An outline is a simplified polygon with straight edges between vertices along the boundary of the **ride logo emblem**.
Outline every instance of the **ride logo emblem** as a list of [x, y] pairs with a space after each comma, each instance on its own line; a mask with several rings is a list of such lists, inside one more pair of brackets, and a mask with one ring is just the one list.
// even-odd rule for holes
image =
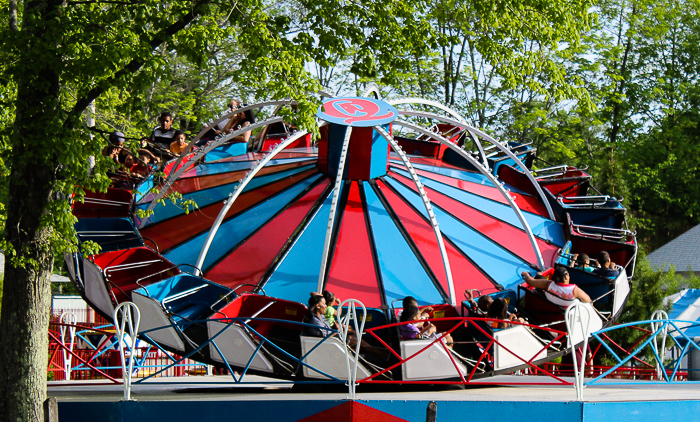
[[317, 117], [328, 122], [343, 125], [357, 127], [368, 127], [387, 124], [391, 122], [397, 118], [399, 114], [396, 108], [382, 101], [373, 99], [356, 97], [344, 97], [342, 98], [335, 98], [324, 101], [317, 111]]

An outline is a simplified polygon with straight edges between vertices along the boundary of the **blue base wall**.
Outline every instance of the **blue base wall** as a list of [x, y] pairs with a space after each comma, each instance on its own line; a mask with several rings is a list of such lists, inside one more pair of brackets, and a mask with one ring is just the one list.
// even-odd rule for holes
[[[151, 422], [161, 420], [172, 422], [195, 422], [232, 420], [238, 422], [293, 422], [345, 403], [345, 401], [323, 400], [218, 401], [207, 399], [180, 401], [100, 402], [59, 402], [59, 416], [61, 422], [103, 421], [108, 422]], [[618, 421], [631, 422], [655, 420], [666, 420], [671, 417], [677, 420], [695, 420], [700, 413], [700, 400], [694, 401], [626, 402], [603, 402], [596, 403], [515, 401], [511, 402], [475, 401], [437, 401], [437, 422], [450, 422], [462, 421], [479, 422], [492, 422], [500, 420], [510, 422], [541, 422], [554, 419], [558, 422], [591, 421]], [[380, 400], [360, 400], [361, 403], [408, 421], [422, 422], [426, 420], [426, 411], [429, 401]]]

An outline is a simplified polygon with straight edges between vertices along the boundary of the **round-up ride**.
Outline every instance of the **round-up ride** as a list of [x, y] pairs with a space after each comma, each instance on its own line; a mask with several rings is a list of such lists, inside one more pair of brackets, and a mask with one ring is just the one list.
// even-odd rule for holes
[[[587, 294], [591, 332], [613, 322], [625, 305], [636, 258], [636, 237], [626, 229], [621, 201], [595, 191], [585, 170], [567, 166], [536, 166], [536, 149], [527, 144], [499, 141], [466, 123], [459, 114], [436, 102], [414, 99], [383, 101], [365, 96], [326, 99], [318, 109], [319, 137], [293, 129], [274, 113], [270, 118], [203, 142], [205, 130], [191, 141], [192, 152], [162, 165], [164, 176], [135, 179], [133, 189], [110, 188], [106, 193], [86, 193], [85, 202], [73, 204], [79, 241], [97, 241], [102, 251], [92, 256], [66, 255], [70, 275], [92, 307], [108, 316], [119, 303], [133, 301], [141, 311], [141, 329], [144, 340], [181, 355], [243, 373], [256, 373], [297, 380], [341, 380], [347, 378], [347, 361], [357, 365], [359, 382], [420, 382], [445, 379], [460, 382], [543, 363], [571, 351], [583, 338], [567, 334], [564, 313], [573, 300], [524, 284], [522, 273], [550, 279], [558, 267], [565, 267], [569, 280]], [[367, 309], [358, 332], [310, 334], [310, 293], [325, 291], [360, 302]], [[593, 258], [605, 250], [617, 266], [606, 275], [575, 263], [585, 254]], [[413, 297], [425, 320], [401, 318], [406, 297]], [[243, 132], [260, 128], [249, 153], [247, 145], [228, 142]], [[249, 105], [245, 110], [288, 106], [282, 101]], [[506, 304], [500, 316], [475, 302]], [[408, 339], [405, 327], [415, 327], [424, 334]]]

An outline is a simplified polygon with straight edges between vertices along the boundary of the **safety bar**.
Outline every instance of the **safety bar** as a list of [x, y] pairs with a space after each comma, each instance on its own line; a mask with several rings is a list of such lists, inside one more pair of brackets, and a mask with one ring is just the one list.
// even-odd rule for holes
[[83, 203], [96, 204], [114, 206], [120, 206], [124, 205], [129, 206], [130, 204], [129, 202], [109, 200], [105, 199], [99, 198], [84, 197], [83, 202]]
[[142, 277], [136, 280], [134, 283], [140, 287], [143, 288], [146, 293], [147, 297], [151, 298], [150, 297], [150, 295], [146, 287], [140, 284], [143, 280], [150, 278], [157, 275], [165, 273], [178, 268], [178, 267], [174, 265], [170, 267], [149, 275], [147, 276]]
[[162, 305], [163, 305], [190, 295], [196, 293], [202, 289], [211, 285], [206, 283], [195, 287], [173, 295], [167, 297], [161, 301]]
[[120, 271], [144, 267], [154, 263], [165, 262], [161, 259], [156, 259], [154, 260], [142, 261], [138, 262], [123, 264], [111, 266], [104, 269], [103, 272], [106, 277], [108, 270], [109, 272], [116, 271]]
[[[537, 151], [536, 147], [526, 151], [518, 151], [514, 152], [514, 154], [519, 155], [523, 155], [531, 153], [535, 153]], [[510, 158], [506, 155], [504, 155], [504, 156], [490, 160], [497, 163], [506, 160]]]
[[253, 319], [257, 317], [263, 312], [278, 301], [274, 300], [267, 304], [257, 312], [249, 318], [243, 322], [246, 324], [247, 324]]

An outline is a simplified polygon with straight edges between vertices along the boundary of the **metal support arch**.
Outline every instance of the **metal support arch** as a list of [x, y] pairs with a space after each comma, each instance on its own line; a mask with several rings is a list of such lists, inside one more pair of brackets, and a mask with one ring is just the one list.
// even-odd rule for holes
[[[651, 317], [652, 322], [650, 324], [652, 333], [656, 333], [658, 331], [662, 331], [658, 334], [653, 336], [652, 345], [656, 355], [656, 368], [658, 381], [664, 380], [664, 368], [663, 364], [666, 354], [666, 342], [668, 335], [669, 328], [667, 323], [668, 319], [668, 314], [662, 310], [656, 310]], [[657, 335], [662, 335], [661, 348], [658, 347]]]
[[542, 255], [534, 235], [530, 227], [521, 211], [513, 199], [505, 189], [501, 182], [497, 180], [495, 176], [486, 168], [467, 153], [466, 151], [439, 135], [414, 124], [401, 120], [397, 120], [392, 123], [407, 127], [416, 131], [427, 135], [437, 140], [451, 149], [467, 160], [479, 170], [481, 174], [488, 178], [501, 193], [515, 213], [522, 225], [529, 239], [537, 258], [537, 265], [540, 270], [545, 270], [545, 264]]
[[395, 106], [401, 104], [415, 104], [426, 105], [438, 108], [446, 112], [461, 122], [461, 125], [466, 125], [466, 120], [462, 116], [455, 111], [441, 103], [435, 101], [418, 98], [403, 98], [395, 100], [389, 101], [388, 100], [388, 104]]
[[[140, 323], [140, 312], [136, 304], [132, 302], [122, 302], [114, 311], [113, 315], [121, 361], [124, 392], [123, 400], [127, 401], [131, 400], [131, 391], [132, 377], [135, 358], [135, 349]], [[127, 366], [125, 350], [127, 347], [130, 351], [129, 362]], [[129, 343], [127, 344], [125, 337], [129, 335]]]
[[[590, 310], [576, 299], [574, 303], [567, 308], [565, 316], [567, 331], [572, 355], [575, 378], [574, 386], [576, 390], [578, 401], [583, 401], [583, 396], [585, 368], [586, 361], [585, 358], [588, 345], [588, 339], [590, 335]], [[579, 330], [580, 329], [584, 339], [581, 345], [583, 352], [581, 362], [577, 363], [577, 358], [575, 350], [576, 346], [573, 339], [573, 334], [578, 325]], [[586, 315], [585, 319], [582, 314], [585, 310]]]
[[378, 87], [376, 83], [372, 82], [371, 82], [364, 92], [361, 95], [361, 97], [368, 97], [370, 93], [374, 93], [376, 98], [378, 99], [380, 92]]
[[452, 274], [449, 260], [437, 219], [429, 199], [420, 180], [417, 175], [410, 161], [396, 141], [384, 130], [379, 126], [373, 127], [382, 137], [388, 141], [392, 148], [399, 156], [404, 164], [407, 168], [411, 177], [417, 188], [426, 210], [431, 225], [434, 231], [440, 251], [447, 279], [451, 306], [456, 306], [456, 299]]
[[[76, 329], [77, 317], [71, 312], [63, 312], [60, 317], [59, 321], [63, 324], [66, 324], [60, 326], [60, 338], [64, 345], [62, 352], [63, 356], [65, 381], [71, 380], [72, 362], [72, 358], [76, 333]], [[67, 343], [66, 334], [68, 334], [68, 339], [69, 343]]]
[[532, 175], [530, 171], [519, 158], [512, 153], [509, 149], [493, 138], [482, 131], [472, 127], [467, 124], [442, 116], [433, 113], [405, 111], [400, 111], [399, 114], [411, 116], [431, 118], [463, 127], [468, 131], [479, 137], [484, 139], [491, 143], [506, 154], [509, 158], [513, 159], [533, 185], [541, 199], [548, 213], [550, 219], [556, 221], [553, 210], [539, 184]]
[[214, 237], [216, 234], [225, 216], [235, 201], [249, 183], [266, 164], [280, 152], [293, 142], [307, 134], [307, 131], [301, 131], [291, 136], [286, 140], [281, 143], [272, 151], [263, 158], [246, 176], [239, 184], [231, 195], [218, 215], [203, 246], [195, 266], [201, 276], [203, 264]]
[[[338, 318], [339, 336], [342, 342], [349, 348], [347, 340], [351, 321], [354, 322], [354, 329], [356, 334], [357, 340], [354, 352], [354, 357], [351, 358], [350, 353], [346, 352], [346, 366], [348, 378], [348, 391], [350, 399], [355, 399], [355, 391], [357, 383], [357, 370], [363, 333], [367, 314], [366, 308], [363, 303], [355, 299], [347, 299], [338, 306]], [[362, 310], [362, 317], [358, 318], [357, 306], [359, 305]], [[347, 307], [348, 311], [345, 315], [341, 315], [343, 307]], [[351, 369], [351, 359], [354, 361]], [[357, 321], [360, 320], [359, 327]]]
[[[216, 138], [214, 142], [204, 148], [198, 150], [196, 154], [192, 157], [190, 161], [195, 162], [205, 156], [211, 151], [234, 137], [242, 134], [248, 131], [271, 124], [283, 121], [283, 117], [273, 117], [273, 118], [258, 122], [230, 133], [225, 136]], [[184, 156], [181, 156], [173, 166], [177, 170], [170, 174], [156, 196], [151, 202], [148, 208], [148, 211], [152, 211], [155, 207], [160, 199], [165, 195], [175, 181], [184, 173], [188, 166], [182, 166], [180, 165]], [[143, 221], [139, 228], [143, 227]]]
[[[252, 109], [275, 105], [279, 107], [295, 102], [291, 100], [283, 100], [281, 101], [270, 101], [253, 104], [230, 112], [218, 118], [212, 122], [210, 121], [188, 144], [186, 148], [192, 148], [210, 128], [238, 113], [247, 111]], [[162, 198], [170, 187], [180, 176], [185, 170], [179, 166], [185, 156], [180, 156], [172, 168], [179, 169], [168, 176], [164, 184], [147, 210], [152, 211], [158, 201]], [[274, 117], [261, 122], [257, 123], [241, 129], [242, 131], [236, 131], [227, 136], [221, 138], [214, 142], [214, 148], [232, 137], [237, 136], [250, 130], [260, 127], [260, 123], [264, 123], [262, 126], [269, 124], [275, 123], [283, 119]], [[205, 148], [206, 152], [194, 156], [193, 161], [200, 158], [211, 150]]]
[[328, 263], [331, 238], [335, 220], [337, 208], [337, 204], [340, 192], [345, 166], [350, 139], [352, 132], [352, 127], [348, 125], [345, 135], [340, 157], [339, 166], [334, 185], [333, 194], [324, 244], [322, 255], [322, 259], [317, 286], [317, 292], [323, 292], [323, 288], [327, 263]]

